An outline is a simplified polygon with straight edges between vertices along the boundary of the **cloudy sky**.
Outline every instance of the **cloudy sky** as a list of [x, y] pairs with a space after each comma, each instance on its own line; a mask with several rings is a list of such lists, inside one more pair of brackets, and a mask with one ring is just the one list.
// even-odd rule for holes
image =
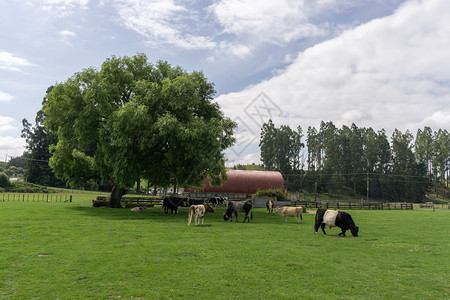
[[16, 1], [0, 0], [0, 161], [22, 154], [24, 142], [20, 137], [23, 117], [33, 123], [48, 87], [67, 78], [86, 67], [99, 67], [105, 59], [112, 56], [131, 56], [139, 52], [146, 53], [150, 61], [165, 60], [189, 71], [202, 70], [210, 81], [215, 83], [218, 101], [226, 115], [239, 122], [236, 145], [227, 151], [229, 164], [259, 162], [259, 127], [271, 117], [277, 126], [290, 125], [293, 129], [300, 125], [305, 132], [308, 126], [318, 127], [321, 121], [331, 121], [337, 126], [356, 124], [360, 127], [371, 127], [376, 130], [386, 129], [389, 134], [394, 128], [415, 133], [417, 128], [450, 129], [450, 3], [446, 0], [273, 0], [161, 1], [115, 0], [50, 0]]

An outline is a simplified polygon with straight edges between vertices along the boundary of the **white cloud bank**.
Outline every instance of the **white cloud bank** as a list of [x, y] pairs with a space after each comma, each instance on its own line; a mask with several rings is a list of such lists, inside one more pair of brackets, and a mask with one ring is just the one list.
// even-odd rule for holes
[[7, 93], [0, 91], [0, 102], [7, 102], [13, 99], [13, 96]]
[[245, 0], [189, 1], [159, 0], [151, 1], [127, 0], [111, 0], [117, 12], [119, 21], [124, 27], [137, 33], [145, 38], [148, 45], [161, 48], [161, 44], [167, 44], [189, 50], [214, 50], [216, 56], [227, 54], [243, 59], [247, 58], [253, 50], [264, 44], [283, 46], [295, 41], [326, 35], [329, 30], [329, 23], [314, 24], [310, 19], [325, 12], [351, 5], [352, 0], [306, 0], [302, 1], [294, 0]]
[[14, 124], [16, 120], [10, 117], [4, 116], [0, 116], [0, 161], [4, 161], [9, 160], [9, 156], [18, 156], [22, 155], [25, 149], [25, 140], [21, 138], [16, 138], [9, 136], [5, 136], [1, 135], [3, 133], [11, 130], [15, 130], [18, 128]]
[[13, 157], [21, 156], [25, 150], [25, 143], [24, 139], [20, 138], [16, 138], [9, 136], [0, 136], [0, 161], [8, 161], [10, 158], [10, 156]]
[[[450, 11], [446, 0], [429, 0], [425, 1], [411, 1], [402, 6], [391, 16], [375, 20], [345, 32], [336, 38], [316, 45], [300, 53], [293, 63], [278, 75], [272, 78], [237, 93], [222, 95], [217, 99], [226, 114], [235, 118], [249, 119], [244, 110], [262, 91], [284, 112], [279, 116], [272, 116], [276, 125], [302, 126], [305, 132], [308, 126], [318, 127], [321, 121], [332, 121], [336, 126], [349, 125], [353, 122], [360, 127], [371, 127], [376, 130], [384, 128], [389, 132], [396, 128], [403, 131], [409, 128], [414, 134], [417, 129], [427, 125], [436, 130], [440, 128], [450, 130], [450, 50]], [[238, 157], [232, 158], [235, 162], [249, 153], [244, 152]], [[258, 125], [254, 124], [253, 130], [259, 135]]]
[[34, 66], [36, 66], [35, 65], [31, 63], [26, 59], [18, 57], [13, 54], [9, 52], [4, 51], [0, 51], [0, 70], [13, 71], [21, 71], [21, 67]]

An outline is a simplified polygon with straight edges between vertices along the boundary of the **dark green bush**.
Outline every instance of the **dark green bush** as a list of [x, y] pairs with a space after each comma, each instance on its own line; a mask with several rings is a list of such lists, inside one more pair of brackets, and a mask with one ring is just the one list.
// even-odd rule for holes
[[5, 173], [1, 172], [0, 173], [0, 188], [2, 188], [7, 189], [10, 185], [9, 178]]
[[45, 187], [38, 185], [30, 183], [17, 181], [11, 184], [11, 186], [6, 190], [10, 192], [25, 193], [51, 193], [51, 191]]
[[276, 197], [277, 199], [277, 201], [289, 201], [285, 194], [283, 190], [279, 189], [268, 189], [264, 190], [258, 190], [255, 194], [255, 196], [272, 197]]

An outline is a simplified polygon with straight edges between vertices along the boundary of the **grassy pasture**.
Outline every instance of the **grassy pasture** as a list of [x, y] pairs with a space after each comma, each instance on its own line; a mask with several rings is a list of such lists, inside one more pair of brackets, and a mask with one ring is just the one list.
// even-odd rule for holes
[[328, 235], [313, 235], [314, 215], [304, 215], [304, 224], [297, 224], [296, 218], [290, 218], [286, 225], [280, 215], [271, 216], [266, 214], [264, 209], [255, 209], [253, 223], [225, 223], [222, 218], [224, 208], [207, 215], [203, 226], [187, 226], [187, 208], [182, 208], [179, 215], [164, 215], [159, 206], [140, 213], [124, 209], [90, 208], [91, 195], [74, 195], [73, 203], [0, 202], [0, 299], [177, 299], [298, 299], [302, 298], [351, 299], [444, 299], [450, 297], [450, 279], [449, 270], [450, 212], [446, 210], [382, 211], [350, 211], [360, 230], [360, 237], [338, 238], [338, 228], [327, 229]]

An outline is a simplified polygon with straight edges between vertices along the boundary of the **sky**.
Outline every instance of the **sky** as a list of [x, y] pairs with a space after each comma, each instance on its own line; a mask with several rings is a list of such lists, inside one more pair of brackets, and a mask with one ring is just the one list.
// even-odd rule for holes
[[33, 124], [48, 87], [66, 80], [75, 73], [89, 67], [99, 68], [104, 60], [112, 56], [130, 56], [144, 52], [152, 63], [162, 59], [190, 71], [203, 71], [208, 80], [215, 84], [216, 99], [225, 115], [238, 122], [236, 144], [226, 151], [227, 165], [242, 163], [260, 163], [258, 143], [261, 125], [271, 118], [276, 126], [289, 125], [294, 130], [300, 125], [305, 133], [309, 125], [318, 128], [321, 121], [332, 121], [338, 128], [354, 123], [359, 127], [370, 127], [377, 131], [383, 129], [390, 135], [394, 129], [416, 133], [417, 129], [428, 125], [434, 130], [450, 128], [450, 3], [446, 0], [273, 0], [159, 1], [117, 0], [52, 0], [16, 1], [0, 0], [0, 162], [24, 153], [25, 141], [20, 137], [24, 118]]

